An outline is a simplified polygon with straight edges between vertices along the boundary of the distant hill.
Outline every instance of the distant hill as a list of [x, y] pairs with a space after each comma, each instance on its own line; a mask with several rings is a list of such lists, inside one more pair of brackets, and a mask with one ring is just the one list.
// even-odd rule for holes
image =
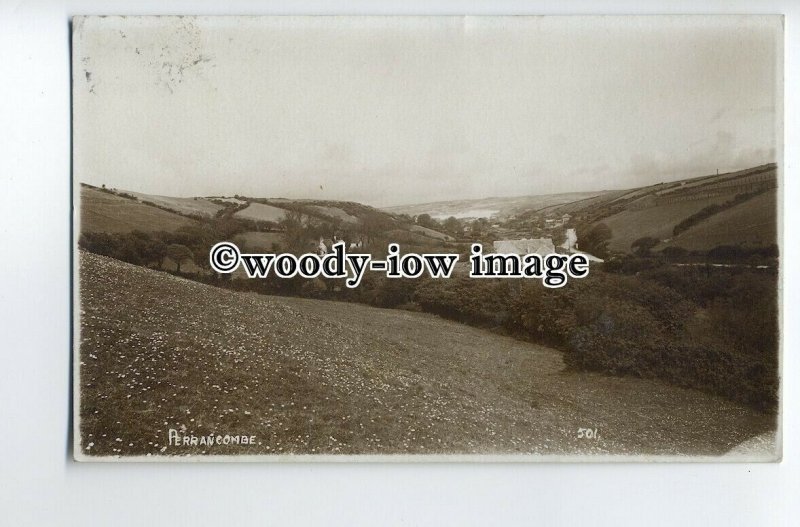
[[[437, 220], [453, 216], [460, 219], [484, 217], [501, 225], [493, 231], [495, 237], [546, 236], [558, 236], [556, 230], [571, 227], [586, 229], [603, 222], [612, 230], [609, 249], [619, 252], [629, 252], [632, 242], [645, 236], [659, 240], [656, 250], [672, 247], [703, 251], [722, 245], [738, 245], [751, 248], [777, 244], [777, 165], [767, 164], [736, 172], [710, 175], [625, 190], [585, 192], [546, 195], [459, 200], [392, 207], [379, 209], [356, 202], [283, 198], [221, 197], [173, 198], [120, 190], [100, 189], [86, 185], [81, 186], [81, 207], [82, 229], [88, 232], [116, 232], [172, 230], [218, 214], [230, 214], [234, 217], [254, 222], [253, 231], [274, 230], [290, 212], [301, 213], [305, 218], [337, 226], [346, 232], [394, 237], [417, 250], [456, 242], [453, 237], [438, 231], [416, 225], [403, 215], [428, 214]], [[273, 246], [275, 236], [263, 240], [253, 233], [248, 240], [254, 246]], [[674, 229], [680, 224], [685, 226], [679, 233]]]
[[382, 209], [393, 214], [407, 214], [413, 216], [427, 214], [436, 219], [444, 219], [451, 216], [459, 219], [484, 217], [502, 220], [524, 211], [536, 210], [605, 195], [606, 191], [598, 192], [582, 192], [546, 195], [508, 197], [495, 197], [480, 199], [447, 201], [388, 207]]
[[262, 232], [280, 230], [279, 224], [292, 211], [313, 222], [333, 224], [358, 236], [367, 233], [371, 236], [405, 233], [401, 238], [411, 240], [418, 247], [440, 247], [446, 242], [452, 242], [454, 238], [438, 231], [413, 224], [392, 214], [360, 203], [339, 201], [276, 198], [226, 197], [191, 197], [185, 198], [154, 195], [127, 190], [98, 188], [87, 184], [80, 184], [81, 232], [127, 233], [137, 230], [146, 232], [173, 231], [187, 225], [192, 225], [220, 214], [231, 214], [235, 219], [249, 220], [257, 230], [238, 235], [251, 249], [268, 250], [276, 244], [280, 245], [281, 234], [277, 232]]

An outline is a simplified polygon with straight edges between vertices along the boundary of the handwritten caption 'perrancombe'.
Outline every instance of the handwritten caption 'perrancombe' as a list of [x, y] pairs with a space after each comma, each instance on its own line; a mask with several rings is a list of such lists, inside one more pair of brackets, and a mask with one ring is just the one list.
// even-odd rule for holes
[[[459, 259], [459, 255], [438, 253], [426, 254], [407, 253], [400, 254], [399, 244], [393, 243], [388, 245], [388, 257], [384, 260], [373, 259], [371, 254], [348, 253], [343, 242], [334, 244], [330, 253], [324, 255], [308, 253], [299, 256], [289, 253], [242, 253], [236, 244], [229, 242], [220, 242], [212, 247], [209, 253], [210, 266], [216, 272], [226, 274], [233, 273], [241, 264], [248, 278], [266, 278], [271, 275], [281, 278], [315, 278], [344, 279], [348, 289], [357, 287], [367, 270], [384, 273], [387, 278], [418, 278], [425, 274], [432, 278], [450, 278]], [[469, 278], [532, 278], [541, 279], [544, 286], [551, 288], [563, 287], [570, 278], [583, 278], [589, 274], [589, 260], [585, 255], [578, 253], [568, 255], [553, 253], [542, 256], [535, 253], [522, 255], [497, 253], [483, 254], [482, 244], [474, 243], [471, 247]]]

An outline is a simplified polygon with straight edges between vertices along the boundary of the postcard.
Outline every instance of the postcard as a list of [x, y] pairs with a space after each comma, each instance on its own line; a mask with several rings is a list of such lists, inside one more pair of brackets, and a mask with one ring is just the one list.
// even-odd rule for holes
[[306, 17], [82, 16], [72, 20], [74, 457], [81, 461], [775, 461], [781, 460], [781, 295], [783, 102], [783, 20], [781, 16]]

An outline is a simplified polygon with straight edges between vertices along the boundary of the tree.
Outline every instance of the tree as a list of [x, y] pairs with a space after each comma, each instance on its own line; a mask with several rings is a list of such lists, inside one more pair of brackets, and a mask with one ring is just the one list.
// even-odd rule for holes
[[178, 273], [180, 273], [182, 261], [183, 262], [187, 260], [193, 261], [194, 259], [192, 252], [187, 246], [180, 244], [172, 244], [167, 247], [166, 255], [176, 263]]
[[301, 212], [294, 210], [290, 210], [279, 224], [284, 231], [284, 243], [288, 252], [295, 254], [302, 254], [308, 249], [308, 245], [310, 234], [303, 220], [303, 216]]
[[578, 239], [578, 248], [583, 251], [587, 252], [601, 258], [608, 258], [608, 243], [612, 236], [612, 230], [604, 223], [597, 223], [599, 224], [585, 230], [581, 229], [577, 229]]
[[434, 221], [428, 213], [424, 213], [416, 216], [416, 222], [419, 226], [430, 228], [435, 228], [439, 225]]
[[137, 261], [135, 263], [147, 266], [155, 263], [160, 270], [162, 268], [164, 259], [167, 255], [167, 245], [159, 238], [153, 236], [149, 233], [138, 230], [135, 230], [124, 236], [126, 241], [125, 243], [130, 246], [135, 252], [137, 256]]
[[689, 251], [683, 247], [675, 246], [671, 246], [664, 248], [660, 253], [666, 257], [676, 259], [683, 257], [687, 255]]
[[636, 240], [631, 244], [631, 248], [634, 253], [639, 256], [649, 256], [651, 249], [660, 243], [660, 240], [656, 238], [646, 236], [640, 238]]
[[370, 245], [376, 242], [377, 239], [385, 232], [396, 227], [395, 220], [390, 216], [381, 212], [369, 210], [362, 213], [360, 217], [361, 223], [361, 234], [365, 237], [364, 241]]
[[461, 222], [453, 216], [450, 216], [444, 221], [443, 226], [444, 230], [448, 233], [456, 236], [460, 235], [462, 232]]
[[119, 245], [119, 241], [118, 237], [107, 233], [100, 232], [94, 233], [92, 232], [82, 233], [79, 239], [79, 247], [90, 252], [106, 256], [114, 256], [118, 249]]
[[489, 221], [485, 218], [481, 217], [476, 219], [471, 223], [470, 228], [470, 233], [473, 239], [477, 240], [483, 237], [487, 234], [489, 227]]
[[167, 246], [162, 240], [154, 239], [147, 244], [146, 248], [145, 259], [148, 264], [152, 263], [156, 264], [159, 271], [163, 266], [163, 262], [167, 255]]

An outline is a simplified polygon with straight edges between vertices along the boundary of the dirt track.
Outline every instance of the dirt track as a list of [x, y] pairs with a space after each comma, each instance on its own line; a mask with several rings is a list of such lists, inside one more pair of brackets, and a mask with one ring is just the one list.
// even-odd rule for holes
[[[82, 453], [89, 455], [204, 454], [404, 454], [521, 454], [720, 455], [749, 438], [773, 429], [775, 419], [717, 397], [652, 381], [564, 371], [560, 352], [427, 315], [351, 304], [235, 293], [81, 252], [81, 339], [80, 360]], [[256, 435], [256, 445], [168, 446], [168, 429], [178, 430], [182, 437], [227, 434]], [[597, 429], [597, 439], [579, 438], [578, 428]]]

